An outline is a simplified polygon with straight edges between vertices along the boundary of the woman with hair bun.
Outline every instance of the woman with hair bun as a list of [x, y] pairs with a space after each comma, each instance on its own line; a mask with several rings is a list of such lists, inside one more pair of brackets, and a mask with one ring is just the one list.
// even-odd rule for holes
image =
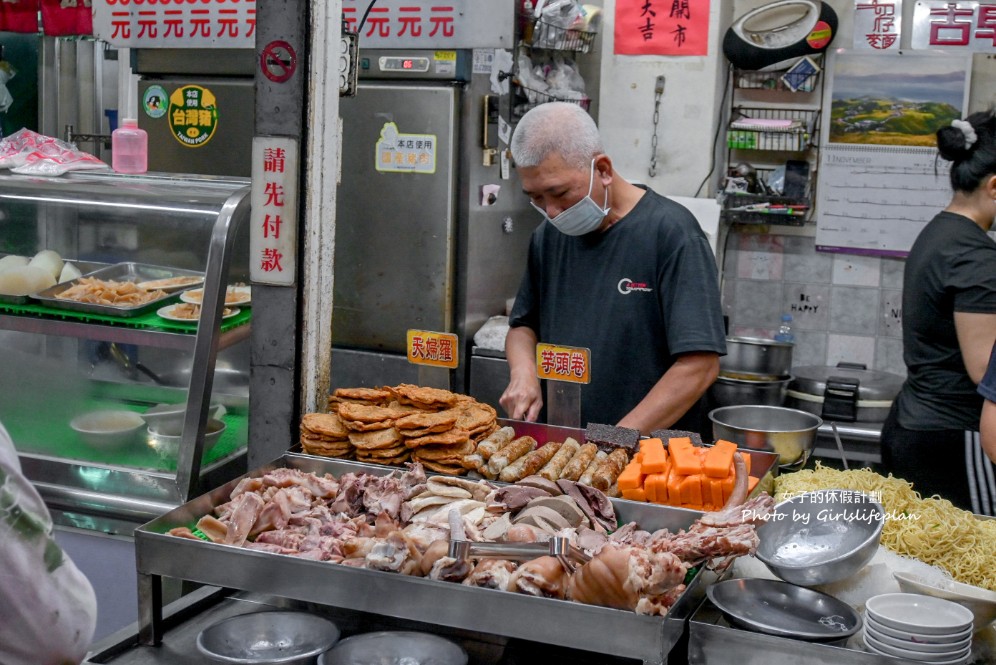
[[996, 115], [992, 111], [975, 113], [936, 131], [939, 157], [951, 162], [950, 177], [953, 194], [949, 204], [923, 228], [906, 259], [903, 300], [903, 346], [908, 375], [882, 430], [882, 463], [885, 471], [911, 482], [921, 496], [939, 495], [959, 507], [979, 514], [996, 515], [996, 468], [984, 452], [978, 436], [983, 398], [976, 390], [985, 373], [996, 336], [996, 243], [987, 235], [996, 217]]

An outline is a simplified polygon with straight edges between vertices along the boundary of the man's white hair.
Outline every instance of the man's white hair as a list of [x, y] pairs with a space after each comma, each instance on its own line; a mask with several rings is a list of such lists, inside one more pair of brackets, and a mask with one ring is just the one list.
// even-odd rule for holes
[[587, 170], [594, 156], [604, 152], [599, 131], [591, 116], [578, 105], [564, 102], [551, 102], [541, 104], [528, 111], [516, 125], [511, 141], [510, 147], [515, 166], [534, 167], [552, 155], [559, 155], [568, 166]]

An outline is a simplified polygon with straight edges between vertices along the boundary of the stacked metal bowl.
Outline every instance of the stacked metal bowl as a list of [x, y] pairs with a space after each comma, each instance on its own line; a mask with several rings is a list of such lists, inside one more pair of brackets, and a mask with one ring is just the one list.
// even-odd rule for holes
[[709, 390], [717, 406], [750, 405], [781, 406], [785, 401], [788, 385], [792, 380], [791, 372], [793, 344], [760, 338], [746, 337], [726, 337], [727, 355], [720, 358], [720, 376]]

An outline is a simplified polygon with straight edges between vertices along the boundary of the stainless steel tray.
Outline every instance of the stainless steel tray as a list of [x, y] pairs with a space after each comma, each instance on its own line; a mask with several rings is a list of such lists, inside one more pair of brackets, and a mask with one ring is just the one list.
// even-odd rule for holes
[[[57, 298], [58, 294], [78, 283], [78, 279], [56, 285], [30, 297], [49, 306], [88, 313], [124, 317], [134, 317], [150, 311], [175, 298], [180, 290], [166, 292], [163, 297], [139, 305], [125, 307], [81, 302]], [[125, 282], [138, 282], [184, 276], [189, 277], [205, 277], [202, 272], [129, 262], [124, 262], [107, 266], [84, 275], [86, 277]], [[199, 284], [191, 284], [188, 288], [193, 288]]]
[[[140, 583], [139, 598], [156, 598], [159, 579], [164, 576], [372, 613], [636, 659], [646, 663], [666, 663], [667, 656], [682, 635], [688, 618], [704, 597], [705, 586], [716, 576], [703, 571], [695, 577], [666, 617], [643, 616], [635, 613], [559, 600], [541, 598], [311, 560], [165, 535], [170, 528], [194, 525], [199, 518], [227, 500], [238, 478], [144, 525], [135, 531], [136, 557]], [[686, 528], [701, 514], [695, 511], [613, 500], [620, 522], [636, 521], [647, 530]], [[273, 468], [288, 467], [314, 473], [339, 475], [362, 470], [379, 476], [391, 472], [391, 468], [287, 453], [274, 462], [251, 472], [248, 476], [260, 476]], [[157, 643], [162, 636], [154, 608], [140, 608], [140, 626], [145, 644]]]

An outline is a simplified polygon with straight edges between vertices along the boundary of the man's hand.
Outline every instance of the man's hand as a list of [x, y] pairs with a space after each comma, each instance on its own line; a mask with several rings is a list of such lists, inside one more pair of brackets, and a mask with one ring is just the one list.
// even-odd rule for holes
[[531, 378], [526, 376], [519, 380], [513, 377], [500, 399], [500, 403], [510, 418], [515, 420], [536, 421], [543, 403], [539, 379], [533, 374]]
[[517, 420], [536, 421], [543, 403], [539, 379], [536, 375], [535, 359], [537, 338], [536, 333], [528, 327], [514, 327], [509, 330], [505, 344], [506, 357], [510, 368], [511, 381], [498, 402], [504, 408], [509, 418]]

